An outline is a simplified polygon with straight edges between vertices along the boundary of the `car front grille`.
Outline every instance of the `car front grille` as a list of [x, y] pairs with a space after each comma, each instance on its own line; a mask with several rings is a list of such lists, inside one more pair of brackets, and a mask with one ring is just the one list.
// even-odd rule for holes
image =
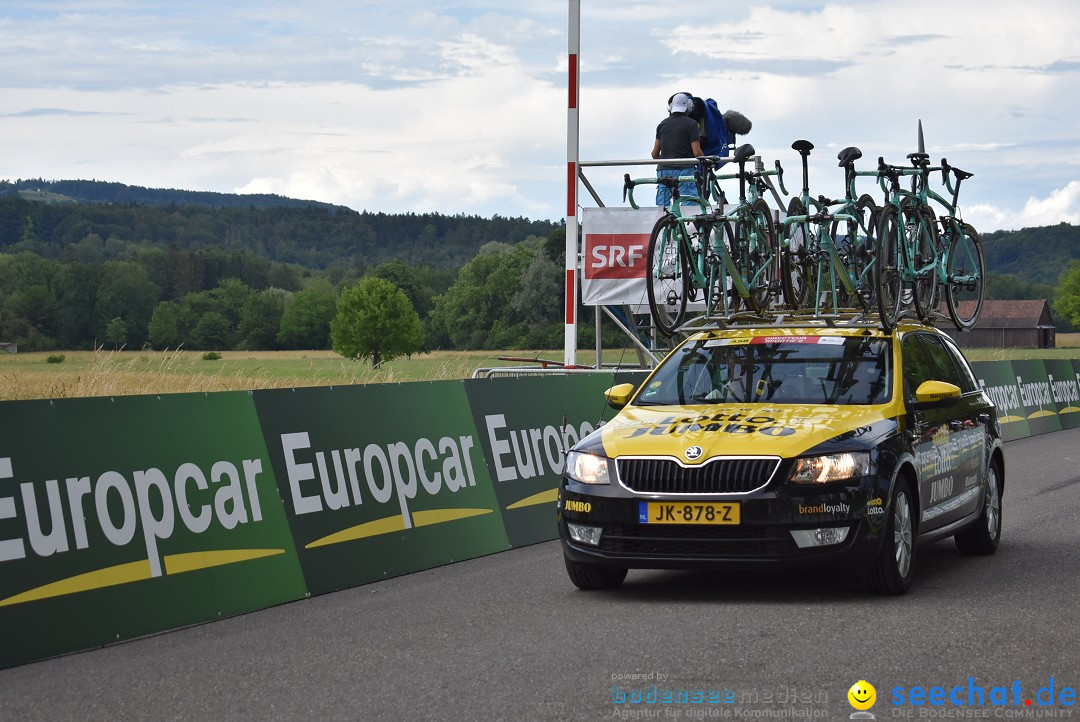
[[780, 462], [777, 457], [757, 458], [731, 457], [718, 457], [699, 466], [687, 467], [670, 458], [637, 458], [617, 459], [619, 479], [624, 486], [632, 491], [640, 493], [707, 494], [746, 493], [765, 486], [773, 476]]
[[607, 526], [601, 540], [600, 549], [608, 553], [672, 557], [748, 558], [781, 556], [796, 553], [798, 549], [788, 531], [780, 527], [758, 526], [699, 526], [695, 527], [648, 525], [627, 523]]

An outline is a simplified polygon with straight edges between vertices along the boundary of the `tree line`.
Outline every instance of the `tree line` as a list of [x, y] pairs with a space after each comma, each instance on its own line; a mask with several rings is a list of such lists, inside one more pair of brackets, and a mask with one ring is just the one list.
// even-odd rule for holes
[[472, 259], [482, 245], [493, 241], [516, 244], [531, 236], [546, 236], [561, 224], [524, 218], [460, 216], [358, 212], [344, 207], [310, 203], [305, 205], [257, 204], [253, 196], [250, 205], [216, 206], [173, 202], [155, 205], [108, 202], [56, 202], [36, 202], [21, 197], [29, 191], [5, 192], [0, 181], [0, 250], [7, 252], [26, 250], [53, 260], [112, 260], [128, 243], [187, 251], [211, 248], [254, 253], [273, 261], [318, 269], [364, 270], [368, 267], [393, 260], [426, 264], [439, 269], [457, 269]]
[[[63, 204], [26, 201], [27, 188], [0, 181], [0, 341], [15, 341], [22, 350], [83, 349], [101, 347], [278, 350], [344, 347], [348, 356], [378, 360], [395, 354], [370, 341], [390, 332], [369, 320], [364, 327], [333, 324], [342, 308], [377, 307], [400, 318], [411, 349], [554, 349], [563, 346], [562, 318], [564, 230], [561, 224], [524, 219], [357, 213], [346, 208], [276, 198], [196, 194], [197, 204], [179, 204], [183, 192], [146, 191], [155, 205], [120, 204], [115, 199], [141, 196], [143, 189], [80, 180], [77, 187], [44, 184], [46, 193], [83, 193]], [[1080, 321], [1067, 299], [1080, 294], [1080, 270], [1059, 278], [1080, 256], [1080, 228], [1064, 225], [989, 234], [983, 238], [988, 270], [987, 298], [1053, 298], [1060, 322]], [[604, 326], [605, 346], [627, 345], [622, 334]], [[579, 344], [593, 344], [593, 324], [580, 324]]]
[[[81, 251], [71, 260], [53, 260], [24, 249], [0, 253], [0, 340], [18, 343], [20, 350], [87, 349], [102, 347], [275, 350], [335, 348], [331, 325], [343, 304], [357, 304], [357, 289], [365, 280], [380, 279], [378, 303], [401, 303], [390, 296], [400, 292], [408, 307], [394, 313], [416, 316], [419, 329], [410, 330], [412, 352], [436, 349], [527, 349], [561, 348], [563, 341], [563, 232], [560, 227], [545, 237], [531, 236], [516, 244], [489, 241], [458, 271], [394, 260], [359, 270], [315, 269], [273, 261], [252, 252], [206, 248], [194, 251], [115, 243], [117, 252], [110, 260], [86, 261]], [[109, 244], [90, 237], [80, 242], [83, 251]], [[583, 324], [581, 343], [592, 344], [594, 330]], [[626, 343], [611, 330], [607, 344]], [[357, 349], [345, 355], [369, 358]]]

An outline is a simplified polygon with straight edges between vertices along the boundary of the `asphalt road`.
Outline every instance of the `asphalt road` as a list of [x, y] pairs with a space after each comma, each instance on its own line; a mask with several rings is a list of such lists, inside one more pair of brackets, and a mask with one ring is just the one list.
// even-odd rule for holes
[[[1080, 708], [1058, 705], [1065, 688], [1080, 690], [1080, 429], [1007, 443], [1003, 542], [993, 558], [962, 557], [948, 541], [920, 549], [915, 587], [904, 598], [875, 598], [844, 577], [832, 574], [719, 574], [632, 571], [620, 591], [581, 593], [566, 579], [558, 543], [546, 543], [132, 642], [0, 671], [0, 720], [148, 719], [438, 719], [718, 719], [846, 719], [853, 711], [845, 694], [854, 683], [864, 678], [877, 688], [876, 718], [951, 716], [975, 711], [971, 706], [893, 706], [898, 686], [906, 701], [913, 686], [961, 688], [956, 697], [964, 702], [1002, 698], [1010, 704], [984, 710], [993, 719], [1039, 713], [1080, 719]], [[718, 704], [617, 704], [620, 695], [650, 694], [654, 684], [658, 693], [685, 691], [720, 700]], [[1041, 708], [1037, 692], [1053, 680], [1055, 705]]]

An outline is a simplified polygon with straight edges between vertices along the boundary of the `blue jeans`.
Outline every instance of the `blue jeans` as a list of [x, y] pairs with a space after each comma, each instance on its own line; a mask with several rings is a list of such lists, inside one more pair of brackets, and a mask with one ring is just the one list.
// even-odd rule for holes
[[[691, 166], [678, 169], [657, 169], [657, 178], [669, 177], [692, 176], [695, 169]], [[656, 194], [656, 205], [665, 207], [669, 205], [671, 201], [671, 190], [666, 186], [658, 183]], [[690, 196], [697, 197], [697, 191], [696, 184], [692, 181], [685, 181], [679, 183], [679, 193], [681, 197]]]

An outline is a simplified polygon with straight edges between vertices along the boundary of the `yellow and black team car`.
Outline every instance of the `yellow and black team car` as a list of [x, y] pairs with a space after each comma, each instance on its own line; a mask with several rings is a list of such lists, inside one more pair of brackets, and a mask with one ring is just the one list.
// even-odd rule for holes
[[919, 545], [952, 536], [961, 553], [993, 554], [1001, 532], [1004, 458], [996, 410], [951, 339], [930, 326], [903, 323], [889, 333], [874, 325], [732, 328], [697, 332], [672, 351], [638, 388], [624, 383], [604, 393], [619, 414], [570, 450], [559, 491], [557, 517], [568, 576], [581, 589], [614, 588], [623, 582], [629, 568], [773, 567], [833, 564], [860, 573], [872, 591], [898, 595], [910, 588]]

